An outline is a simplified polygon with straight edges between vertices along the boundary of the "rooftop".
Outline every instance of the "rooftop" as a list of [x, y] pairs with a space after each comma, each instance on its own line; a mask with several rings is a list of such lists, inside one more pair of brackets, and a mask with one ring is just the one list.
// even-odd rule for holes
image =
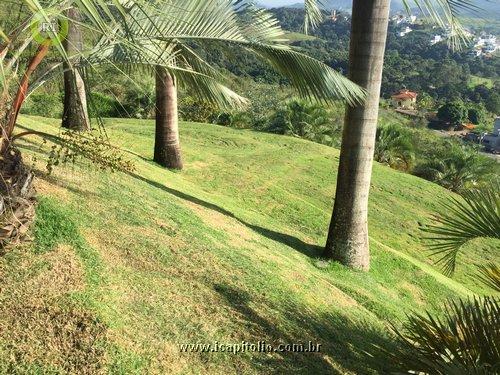
[[403, 89], [399, 91], [399, 92], [392, 95], [391, 98], [396, 99], [416, 99], [418, 95], [417, 93], [410, 91], [406, 89]]

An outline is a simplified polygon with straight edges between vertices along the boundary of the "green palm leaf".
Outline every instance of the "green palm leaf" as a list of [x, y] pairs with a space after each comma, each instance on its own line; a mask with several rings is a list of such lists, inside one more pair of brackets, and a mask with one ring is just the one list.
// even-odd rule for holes
[[[147, 38], [160, 40], [164, 42], [184, 43], [189, 41], [198, 40], [222, 42], [221, 47], [229, 48], [240, 47], [252, 51], [274, 67], [279, 72], [290, 79], [302, 97], [323, 101], [342, 99], [351, 105], [362, 101], [365, 95], [364, 91], [345, 77], [321, 62], [293, 50], [289, 45], [283, 44], [284, 34], [277, 21], [267, 12], [245, 1], [192, 0], [184, 2], [181, 7], [173, 3], [164, 5], [160, 13], [152, 17], [145, 15], [141, 23], [131, 28], [131, 32], [136, 38]], [[138, 8], [133, 15], [139, 20], [143, 10]]]
[[393, 329], [398, 338], [399, 346], [395, 352], [386, 353], [396, 365], [399, 373], [446, 374], [493, 374], [498, 373], [500, 361], [500, 299], [493, 297], [485, 297], [450, 302], [446, 307], [442, 318], [435, 318], [430, 313], [409, 316], [402, 330]]
[[500, 292], [500, 267], [493, 263], [488, 263], [490, 264], [479, 266], [480, 275], [479, 273], [479, 279], [486, 285], [497, 292]]
[[431, 241], [430, 247], [439, 258], [438, 263], [443, 265], [444, 271], [448, 274], [452, 274], [455, 269], [456, 265], [457, 256], [461, 248], [468, 242], [477, 238], [500, 238], [500, 182], [497, 180], [488, 187], [480, 189], [471, 190], [463, 193], [463, 200], [456, 198], [452, 198], [450, 202], [444, 204], [443, 208], [447, 214], [436, 217], [437, 225], [432, 225], [424, 229], [430, 236], [426, 238]]
[[323, 0], [305, 0], [304, 3], [305, 12], [304, 31], [306, 34], [309, 32], [309, 28], [316, 28], [323, 19], [323, 14], [321, 8], [324, 4]]

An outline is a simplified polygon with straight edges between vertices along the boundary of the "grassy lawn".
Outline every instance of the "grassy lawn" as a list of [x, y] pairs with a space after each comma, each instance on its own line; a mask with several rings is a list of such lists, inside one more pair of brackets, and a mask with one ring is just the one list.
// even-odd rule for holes
[[494, 83], [493, 79], [489, 78], [479, 77], [480, 76], [471, 75], [471, 79], [469, 83], [469, 87], [473, 88], [479, 85], [483, 85], [489, 88], [489, 89], [493, 88], [494, 84]]
[[287, 32], [285, 35], [286, 39], [287, 39], [291, 42], [309, 41], [318, 39], [318, 38], [312, 35], [309, 35], [297, 32]]
[[[36, 155], [37, 187], [40, 197], [32, 242], [0, 258], [0, 373], [46, 373], [185, 374], [258, 373], [351, 374], [388, 373], [391, 365], [373, 348], [374, 344], [390, 350], [389, 321], [399, 327], [410, 311], [426, 309], [439, 311], [444, 299], [484, 291], [469, 278], [480, 253], [482, 262], [492, 258], [497, 241], [470, 244], [454, 279], [445, 278], [428, 258], [420, 228], [451, 194], [438, 186], [380, 165], [374, 167], [370, 213], [372, 265], [371, 273], [351, 272], [336, 263], [323, 269], [317, 259], [324, 244], [332, 207], [339, 150], [298, 139], [204, 124], [184, 123], [180, 125], [186, 171], [170, 173], [151, 162], [154, 133], [153, 121], [110, 119], [104, 121], [112, 142], [128, 151], [125, 155], [136, 163], [136, 172], [107, 174], [81, 165], [58, 167], [50, 177], [44, 171], [43, 163], [50, 145], [43, 145], [34, 138], [26, 138], [19, 145], [29, 161]], [[243, 342], [256, 343], [262, 340], [271, 345], [312, 342], [321, 344], [321, 353], [237, 352], [180, 353], [180, 344], [234, 344]], [[22, 116], [20, 122], [25, 128], [57, 133], [58, 120]]]

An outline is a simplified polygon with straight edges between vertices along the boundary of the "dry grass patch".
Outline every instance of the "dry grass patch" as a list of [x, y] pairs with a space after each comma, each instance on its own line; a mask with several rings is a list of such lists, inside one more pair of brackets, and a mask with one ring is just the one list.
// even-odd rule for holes
[[35, 186], [38, 194], [44, 195], [58, 197], [58, 199], [65, 202], [69, 202], [69, 191], [65, 188], [59, 185], [50, 182], [41, 178], [37, 178], [35, 181]]
[[16, 251], [8, 259], [0, 259], [0, 373], [28, 373], [37, 369], [43, 373], [52, 372], [72, 374], [102, 374], [106, 365], [105, 350], [107, 328], [96, 317], [94, 313], [76, 305], [70, 294], [83, 290], [85, 286], [82, 264], [69, 246], [60, 246], [52, 252], [41, 255]]
[[416, 303], [420, 306], [425, 306], [426, 304], [425, 298], [424, 294], [420, 288], [406, 281], [402, 281], [399, 285], [401, 288], [408, 292]]

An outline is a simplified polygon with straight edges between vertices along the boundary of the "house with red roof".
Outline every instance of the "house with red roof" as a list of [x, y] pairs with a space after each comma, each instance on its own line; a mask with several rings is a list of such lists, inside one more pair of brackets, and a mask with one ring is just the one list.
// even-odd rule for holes
[[417, 107], [417, 98], [418, 94], [407, 89], [403, 89], [396, 93], [391, 96], [391, 100], [392, 106], [398, 109], [409, 110], [415, 110]]

